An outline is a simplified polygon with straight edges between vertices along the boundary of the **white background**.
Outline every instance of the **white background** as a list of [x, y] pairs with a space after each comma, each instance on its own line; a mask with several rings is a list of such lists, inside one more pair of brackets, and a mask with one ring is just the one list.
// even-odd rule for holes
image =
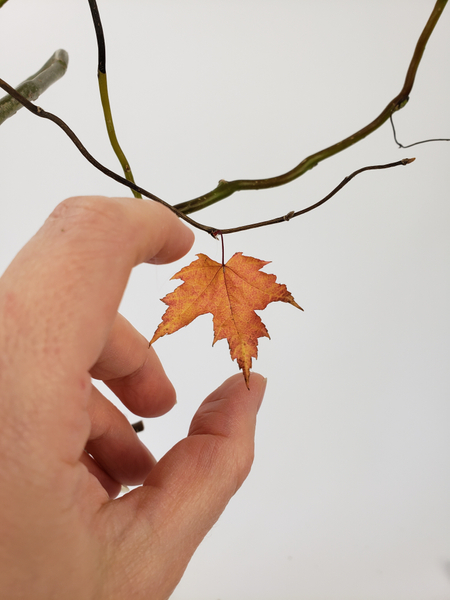
[[[304, 314], [283, 303], [272, 304], [261, 315], [272, 337], [260, 341], [260, 357], [253, 367], [268, 377], [267, 395], [259, 416], [254, 467], [249, 478], [197, 552], [173, 598], [179, 600], [450, 600], [450, 328], [449, 143], [434, 143], [398, 151], [388, 124], [365, 141], [315, 168], [285, 188], [239, 194], [193, 216], [220, 229], [284, 214], [317, 201], [356, 168], [415, 156], [418, 160], [408, 167], [362, 174], [324, 207], [288, 223], [226, 237], [227, 258], [237, 251], [273, 262], [264, 270], [276, 274], [305, 309]], [[346, 137], [372, 120], [401, 89], [413, 48], [434, 4], [432, 0], [258, 0], [101, 0], [100, 5], [107, 42], [107, 67], [116, 128], [138, 183], [174, 204], [212, 190], [219, 179], [260, 178], [284, 173], [308, 155]], [[97, 89], [95, 37], [87, 0], [11, 0], [0, 10], [0, 77], [15, 85], [34, 72], [61, 46], [71, 54], [68, 74], [37, 102], [66, 120], [97, 159], [118, 172], [120, 168], [107, 141]], [[62, 198], [83, 194], [129, 195], [127, 190], [94, 170], [56, 126], [23, 110], [0, 128], [0, 268], [1, 272]], [[224, 340], [212, 348], [212, 319], [208, 314], [183, 330], [154, 344], [178, 392], [178, 405], [166, 416], [147, 423], [143, 438], [158, 458], [187, 432], [191, 417], [202, 399], [236, 369]], [[449, 35], [450, 12], [447, 8], [428, 45], [409, 105], [395, 117], [399, 136], [404, 144], [428, 137], [450, 137]], [[141, 266], [133, 272], [121, 311], [150, 338], [166, 307], [158, 300], [176, 285], [168, 279], [200, 251], [220, 261], [220, 244], [199, 231], [191, 254], [177, 264], [165, 267]]]

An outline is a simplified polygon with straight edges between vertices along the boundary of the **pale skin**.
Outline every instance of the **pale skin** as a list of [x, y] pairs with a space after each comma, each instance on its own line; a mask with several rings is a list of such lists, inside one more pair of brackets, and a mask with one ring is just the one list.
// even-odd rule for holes
[[[22, 249], [0, 280], [0, 592], [1, 598], [44, 600], [163, 600], [171, 595], [196, 548], [244, 480], [252, 464], [256, 416], [264, 393], [265, 379], [253, 372], [249, 391], [240, 373], [228, 379], [202, 403], [193, 420], [188, 434], [157, 463], [119, 410], [93, 386], [91, 377], [103, 380], [130, 411], [147, 418], [164, 414], [174, 406], [175, 392], [149, 342], [117, 312], [130, 272], [139, 263], [165, 264], [181, 258], [193, 244], [193, 233], [167, 209], [155, 203], [138, 199], [88, 197], [68, 199], [59, 205], [31, 241]], [[117, 499], [121, 484], [141, 486]]]

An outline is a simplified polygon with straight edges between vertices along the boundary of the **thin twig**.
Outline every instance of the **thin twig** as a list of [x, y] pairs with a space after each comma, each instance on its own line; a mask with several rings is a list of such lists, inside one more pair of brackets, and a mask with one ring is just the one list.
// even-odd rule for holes
[[418, 41], [409, 66], [403, 87], [399, 93], [372, 122], [352, 135], [337, 143], [327, 148], [308, 156], [293, 169], [282, 175], [266, 179], [250, 180], [239, 180], [229, 181], [221, 180], [216, 188], [210, 192], [192, 200], [180, 203], [174, 206], [187, 214], [204, 208], [229, 196], [238, 191], [266, 189], [283, 185], [292, 181], [299, 177], [322, 161], [340, 152], [365, 138], [384, 124], [393, 113], [406, 105], [413, 86], [416, 74], [427, 43], [446, 5], [448, 0], [437, 0], [431, 15]]
[[404, 149], [412, 147], [421, 144], [432, 142], [450, 141], [450, 139], [446, 138], [434, 138], [423, 140], [406, 145], [401, 144], [398, 140], [397, 137], [392, 115], [390, 115], [390, 121], [392, 128], [394, 140], [398, 146], [400, 148]]
[[251, 224], [229, 229], [222, 229], [216, 233], [223, 235], [261, 227], [287, 221], [311, 211], [317, 208], [329, 200], [335, 195], [356, 176], [366, 171], [386, 169], [398, 166], [405, 166], [413, 162], [416, 158], [406, 158], [395, 162], [381, 165], [366, 166], [355, 171], [343, 179], [332, 191], [319, 201], [305, 208], [298, 211], [292, 211], [282, 216], [262, 222]]
[[[58, 49], [41, 68], [39, 71], [20, 84], [17, 88], [21, 95], [27, 99], [34, 101], [51, 85], [61, 78], [66, 73], [69, 58], [66, 50]], [[22, 102], [14, 98], [10, 94], [0, 99], [0, 125], [7, 119], [13, 116], [23, 106]]]
[[[91, 11], [94, 26], [96, 34], [98, 51], [98, 81], [102, 107], [109, 139], [112, 147], [122, 167], [126, 179], [134, 183], [134, 178], [128, 161], [118, 141], [114, 126], [108, 91], [106, 68], [106, 48], [102, 25], [96, 0], [88, 0]], [[141, 197], [141, 194], [135, 190], [132, 190], [135, 197]]]
[[194, 227], [206, 232], [215, 237], [219, 234], [228, 234], [265, 226], [289, 220], [316, 208], [328, 200], [357, 175], [365, 171], [383, 169], [410, 164], [414, 159], [404, 159], [390, 164], [363, 167], [345, 178], [335, 189], [322, 200], [309, 207], [296, 212], [292, 211], [286, 215], [270, 220], [227, 229], [220, 229], [202, 224], [194, 220], [170, 204], [148, 191], [107, 168], [94, 158], [88, 151], [76, 135], [64, 121], [55, 115], [42, 109], [29, 101], [3, 80], [0, 78], [0, 86], [26, 107], [31, 112], [37, 116], [50, 120], [60, 127], [72, 141], [84, 157], [95, 167], [106, 175], [133, 190], [137, 191], [145, 197], [161, 203], [182, 219]]

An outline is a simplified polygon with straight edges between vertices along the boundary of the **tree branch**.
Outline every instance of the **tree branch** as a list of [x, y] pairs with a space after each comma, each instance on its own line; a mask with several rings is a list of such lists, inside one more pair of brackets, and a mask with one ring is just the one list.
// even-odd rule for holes
[[[41, 68], [38, 72], [31, 76], [17, 87], [17, 91], [28, 100], [35, 100], [51, 85], [61, 78], [66, 73], [69, 58], [66, 50], [58, 49]], [[22, 102], [14, 98], [11, 94], [0, 99], [0, 125], [7, 119], [11, 117], [23, 106]]]
[[[218, 188], [202, 198], [207, 200], [206, 206], [232, 194], [239, 189], [261, 189], [284, 184], [301, 175], [317, 163], [350, 146], [371, 133], [387, 120], [397, 110], [403, 107], [406, 103], [414, 82], [415, 76], [427, 42], [448, 0], [438, 0], [432, 14], [419, 39], [407, 73], [404, 85], [401, 91], [375, 120], [355, 134], [330, 147], [307, 158], [294, 169], [286, 174], [275, 178], [263, 180], [238, 180], [234, 182], [220, 182]], [[188, 217], [186, 213], [201, 207], [180, 210], [180, 205], [173, 206], [127, 179], [105, 167], [90, 154], [75, 134], [63, 120], [35, 105], [0, 78], [0, 86], [17, 101], [37, 116], [48, 119], [58, 125], [68, 136], [87, 160], [94, 166], [106, 175], [145, 197], [161, 203], [185, 221], [194, 227], [206, 232], [213, 236], [233, 233], [286, 221], [315, 209], [333, 196], [358, 174], [368, 170], [383, 169], [409, 164], [415, 159], [406, 159], [384, 165], [368, 166], [357, 170], [347, 177], [331, 192], [324, 198], [309, 207], [296, 212], [292, 211], [282, 216], [270, 220], [222, 230], [217, 228], [202, 224]], [[220, 188], [222, 197], [211, 200], [211, 195]], [[99, 43], [99, 65], [104, 65], [104, 56], [100, 55], [101, 47]]]
[[2, 79], [0, 79], [0, 86], [32, 113], [39, 117], [50, 120], [61, 128], [71, 140], [84, 157], [95, 167], [109, 177], [150, 199], [160, 203], [176, 214], [180, 218], [196, 228], [206, 232], [215, 237], [219, 234], [228, 234], [264, 226], [285, 221], [310, 211], [324, 203], [333, 196], [358, 174], [368, 170], [384, 169], [411, 163], [415, 159], [404, 159], [390, 164], [363, 167], [347, 177], [331, 192], [322, 200], [307, 208], [296, 212], [292, 211], [286, 215], [267, 221], [221, 230], [216, 227], [201, 224], [157, 196], [107, 168], [94, 158], [88, 151], [76, 135], [64, 121], [55, 115], [35, 105], [24, 97]]
[[392, 114], [406, 105], [413, 86], [416, 74], [427, 43], [446, 5], [448, 0], [437, 0], [429, 19], [417, 43], [408, 69], [403, 87], [397, 96], [391, 100], [382, 112], [369, 124], [352, 135], [329, 147], [307, 157], [294, 168], [286, 173], [276, 177], [254, 180], [239, 180], [229, 181], [221, 180], [216, 188], [210, 192], [192, 200], [176, 204], [176, 208], [187, 214], [200, 210], [231, 195], [237, 191], [266, 189], [283, 185], [292, 181], [299, 177], [322, 161], [342, 151], [360, 141], [372, 133], [388, 120]]
[[[96, 34], [98, 50], [98, 81], [101, 100], [108, 136], [112, 147], [122, 167], [126, 179], [134, 183], [134, 178], [128, 161], [118, 141], [115, 130], [112, 115], [109, 98], [106, 70], [106, 48], [102, 25], [96, 0], [88, 0], [91, 11], [94, 26]], [[141, 197], [141, 194], [135, 190], [132, 190], [135, 197]]]

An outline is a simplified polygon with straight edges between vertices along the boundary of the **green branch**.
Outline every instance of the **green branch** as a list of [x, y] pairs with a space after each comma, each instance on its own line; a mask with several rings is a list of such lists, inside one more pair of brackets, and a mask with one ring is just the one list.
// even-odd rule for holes
[[[101, 100], [105, 122], [109, 139], [112, 147], [122, 167], [123, 172], [127, 180], [134, 184], [134, 178], [128, 161], [118, 141], [114, 126], [108, 91], [106, 68], [106, 48], [102, 25], [97, 5], [96, 0], [88, 0], [91, 11], [94, 26], [96, 34], [98, 51], [98, 81]], [[140, 193], [132, 188], [133, 195], [138, 198], [142, 197]]]
[[[39, 71], [20, 84], [16, 89], [23, 96], [31, 101], [35, 100], [49, 87], [63, 76], [67, 69], [69, 57], [66, 51], [61, 49], [55, 52]], [[9, 95], [0, 98], [0, 125], [7, 119], [13, 116], [23, 105]]]
[[194, 199], [174, 205], [177, 209], [187, 214], [200, 210], [229, 196], [238, 191], [266, 189], [284, 185], [294, 180], [302, 175], [322, 161], [342, 151], [360, 141], [371, 134], [387, 121], [393, 113], [405, 106], [409, 98], [418, 68], [427, 43], [446, 5], [448, 0], [437, 0], [431, 15], [418, 41], [410, 63], [403, 87], [400, 92], [371, 123], [345, 139], [327, 148], [308, 156], [294, 168], [286, 173], [276, 177], [256, 180], [239, 180], [229, 181], [221, 180], [216, 188], [208, 193]]
[[[134, 178], [128, 161], [118, 141], [115, 131], [110, 104], [109, 99], [106, 73], [98, 72], [98, 81], [103, 111], [109, 139], [112, 147], [122, 167], [126, 179], [134, 184]], [[138, 198], [142, 198], [141, 194], [134, 190], [132, 190], [134, 196]]]
[[0, 0], [0, 8], [8, 1], [6, 0]]

